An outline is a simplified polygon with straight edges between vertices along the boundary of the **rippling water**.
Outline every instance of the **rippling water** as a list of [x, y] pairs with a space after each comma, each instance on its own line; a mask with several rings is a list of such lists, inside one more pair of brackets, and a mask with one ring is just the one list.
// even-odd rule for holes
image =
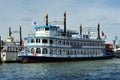
[[60, 62], [42, 63], [6, 63], [0, 64], [0, 80], [120, 80], [120, 59], [118, 58], [114, 58], [116, 59], [102, 60], [85, 61], [81, 61], [65, 62]]

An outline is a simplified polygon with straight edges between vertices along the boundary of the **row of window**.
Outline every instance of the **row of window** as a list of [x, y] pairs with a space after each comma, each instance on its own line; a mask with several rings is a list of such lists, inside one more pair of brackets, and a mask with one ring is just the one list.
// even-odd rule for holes
[[[39, 39], [30, 39], [32, 40], [28, 40], [27, 43], [41, 43], [41, 40]], [[42, 42], [43, 43], [48, 43], [48, 40], [47, 39], [43, 39]], [[52, 44], [53, 44], [53, 40], [49, 40], [49, 43]]]
[[[33, 49], [35, 48], [28, 49], [30, 48], [24, 50], [29, 53], [34, 53], [35, 52], [39, 54], [41, 54], [41, 49], [39, 48]], [[43, 54], [47, 54], [48, 52], [46, 48], [43, 48], [42, 53]]]
[[54, 31], [57, 29], [53, 28], [38, 28], [40, 29], [36, 29], [36, 31], [51, 31], [49, 30]]
[[7, 47], [7, 51], [20, 51], [21, 49], [21, 47]]
[[29, 48], [31, 49], [27, 48], [25, 50], [27, 51], [25, 52], [32, 53], [36, 52], [37, 54], [41, 54], [42, 51], [42, 54], [52, 54], [65, 55], [73, 55], [77, 54], [81, 55], [79, 54], [83, 55], [84, 53], [84, 55], [89, 54], [99, 54], [104, 52], [104, 50], [102, 49], [96, 49], [98, 50], [94, 49], [83, 49], [79, 50], [73, 49], [75, 50], [67, 49], [52, 49], [42, 48], [44, 49], [39, 48], [33, 49], [35, 48]]
[[81, 41], [77, 42], [79, 41], [75, 41], [61, 40], [55, 40], [49, 39], [51, 40], [47, 39], [29, 39], [28, 38], [27, 43], [38, 43], [51, 44], [65, 45], [78, 46], [76, 47], [81, 46], [104, 46], [104, 42], [79, 42]]

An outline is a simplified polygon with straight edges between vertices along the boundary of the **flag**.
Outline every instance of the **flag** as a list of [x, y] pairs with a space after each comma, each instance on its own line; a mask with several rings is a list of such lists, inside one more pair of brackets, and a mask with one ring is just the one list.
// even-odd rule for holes
[[106, 36], [105, 35], [103, 31], [102, 32], [102, 37]]
[[104, 40], [108, 38], [107, 37], [106, 34], [102, 31], [102, 37]]
[[32, 25], [35, 26], [37, 25], [37, 22], [32, 22]]

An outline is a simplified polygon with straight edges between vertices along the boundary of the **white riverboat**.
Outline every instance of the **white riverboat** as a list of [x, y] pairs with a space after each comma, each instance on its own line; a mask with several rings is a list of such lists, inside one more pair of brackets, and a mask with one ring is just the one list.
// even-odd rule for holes
[[[22, 44], [21, 33], [20, 36], [20, 41], [14, 39], [14, 37], [10, 34], [12, 34], [11, 27], [9, 27], [9, 35], [6, 40], [3, 41], [3, 46], [2, 44], [3, 49], [1, 50], [0, 57], [2, 62], [20, 62], [18, 60], [18, 56], [17, 56], [20, 50], [21, 52], [22, 48]], [[20, 34], [21, 32], [21, 26], [20, 28]]]
[[106, 52], [105, 47], [105, 41], [100, 38], [100, 24], [98, 24], [98, 28], [97, 29], [98, 35], [96, 39], [92, 39], [88, 36], [90, 35], [83, 35], [82, 30], [82, 24], [80, 27], [80, 33], [74, 32], [76, 31], [68, 30], [66, 28], [66, 11], [64, 14], [64, 27], [63, 31], [59, 26], [53, 26], [48, 24], [48, 15], [46, 15], [46, 25], [42, 26], [39, 26], [34, 23], [35, 25], [34, 27], [36, 31], [35, 35], [29, 35], [25, 37], [24, 38], [24, 47], [23, 51], [21, 51], [18, 55], [21, 61], [26, 62], [43, 62], [60, 61], [66, 61], [83, 60], [88, 60], [101, 59], [105, 59], [112, 58], [114, 56], [112, 52]]

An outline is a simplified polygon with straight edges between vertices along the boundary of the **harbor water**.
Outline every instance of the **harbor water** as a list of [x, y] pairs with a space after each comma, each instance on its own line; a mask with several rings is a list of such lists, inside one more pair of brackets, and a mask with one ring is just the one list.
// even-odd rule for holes
[[65, 62], [61, 62], [39, 63], [0, 63], [0, 80], [120, 80], [120, 60], [119, 58], [115, 58], [113, 59], [104, 60], [100, 60], [82, 61], [77, 61]]

